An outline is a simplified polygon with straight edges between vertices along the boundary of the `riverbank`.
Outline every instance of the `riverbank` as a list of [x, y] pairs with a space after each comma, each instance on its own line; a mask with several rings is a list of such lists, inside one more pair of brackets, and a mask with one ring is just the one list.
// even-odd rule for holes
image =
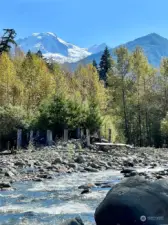
[[168, 176], [168, 149], [140, 148], [129, 149], [125, 148], [120, 148], [110, 149], [108, 153], [98, 151], [97, 147], [93, 146], [91, 149], [83, 148], [81, 143], [76, 140], [66, 143], [60, 142], [55, 146], [45, 147], [36, 149], [32, 146], [27, 150], [18, 151], [17, 154], [1, 155], [0, 158], [0, 189], [2, 190], [12, 188], [12, 183], [19, 181], [26, 181], [30, 180], [40, 182], [46, 179], [50, 179], [61, 174], [81, 172], [94, 172], [110, 170], [122, 171], [125, 177], [138, 175], [145, 176], [146, 179], [161, 179]]

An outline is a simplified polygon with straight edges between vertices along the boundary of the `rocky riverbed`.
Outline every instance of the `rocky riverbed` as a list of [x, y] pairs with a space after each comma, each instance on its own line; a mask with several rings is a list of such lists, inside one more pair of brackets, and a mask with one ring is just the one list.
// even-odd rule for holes
[[[0, 190], [12, 189], [13, 187], [12, 183], [19, 181], [26, 181], [30, 180], [38, 182], [45, 180], [51, 179], [61, 174], [81, 172], [95, 172], [109, 170], [121, 171], [124, 176], [122, 177], [128, 177], [138, 175], [145, 176], [145, 178], [149, 180], [166, 178], [168, 175], [168, 149], [140, 148], [136, 148], [130, 149], [122, 147], [123, 148], [108, 149], [108, 152], [99, 151], [99, 149], [94, 145], [89, 148], [84, 148], [78, 140], [72, 140], [67, 143], [59, 142], [54, 146], [39, 148], [35, 149], [33, 146], [26, 150], [21, 150], [14, 154], [0, 154]], [[87, 185], [83, 189], [91, 188]], [[108, 183], [102, 185], [108, 186]], [[99, 184], [90, 184], [94, 186]]]

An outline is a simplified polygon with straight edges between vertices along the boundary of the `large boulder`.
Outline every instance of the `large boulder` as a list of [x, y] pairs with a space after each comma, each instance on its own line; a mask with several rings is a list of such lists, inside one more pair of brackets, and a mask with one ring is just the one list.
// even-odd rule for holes
[[150, 225], [155, 225], [168, 224], [168, 180], [159, 180], [151, 182], [144, 179], [139, 176], [135, 176], [137, 177], [132, 177], [127, 179], [116, 185], [110, 190], [101, 204], [97, 208], [95, 213], [95, 217], [96, 225], [114, 225], [118, 224], [123, 225], [143, 225], [141, 224]]
[[65, 221], [62, 225], [84, 225], [84, 224], [81, 219], [80, 217], [76, 217], [76, 218]]

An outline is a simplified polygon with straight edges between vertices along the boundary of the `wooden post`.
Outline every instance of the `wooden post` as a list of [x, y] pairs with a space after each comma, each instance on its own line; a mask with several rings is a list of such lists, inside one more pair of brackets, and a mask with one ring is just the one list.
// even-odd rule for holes
[[68, 129], [64, 129], [64, 141], [67, 142], [68, 142]]
[[80, 139], [81, 137], [81, 129], [79, 128], [77, 128], [76, 133], [77, 139]]
[[101, 142], [101, 133], [100, 128], [97, 133], [98, 135], [99, 142]]
[[81, 129], [81, 139], [83, 139], [84, 135], [84, 131], [85, 130]]
[[29, 132], [27, 132], [26, 137], [27, 140], [26, 140], [28, 144], [29, 140]]
[[89, 129], [86, 129], [86, 136], [87, 146], [90, 146], [90, 133]]
[[18, 129], [17, 132], [17, 149], [20, 149], [22, 144], [22, 129]]
[[38, 130], [36, 133], [36, 134], [37, 139], [40, 135], [40, 132]]
[[33, 129], [32, 131], [31, 129], [30, 134], [29, 142], [33, 142]]
[[108, 140], [110, 144], [112, 141], [112, 132], [110, 128], [109, 130], [109, 135]]
[[105, 140], [107, 138], [106, 133], [106, 123], [105, 126], [105, 130], [104, 134], [105, 138], [104, 136]]
[[7, 149], [9, 152], [10, 146], [10, 141], [8, 141], [7, 144]]
[[47, 145], [50, 146], [52, 145], [53, 141], [52, 131], [51, 130], [47, 130]]

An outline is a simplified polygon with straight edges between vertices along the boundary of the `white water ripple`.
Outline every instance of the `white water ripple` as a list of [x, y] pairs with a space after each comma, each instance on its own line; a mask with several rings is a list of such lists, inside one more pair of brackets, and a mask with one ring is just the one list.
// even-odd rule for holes
[[90, 207], [83, 203], [79, 203], [71, 201], [67, 202], [69, 203], [65, 203], [60, 205], [53, 205], [49, 207], [34, 207], [30, 205], [9, 205], [1, 207], [0, 208], [0, 213], [13, 213], [11, 214], [18, 213], [22, 213], [31, 212], [39, 214], [50, 214], [54, 215], [61, 214], [71, 214], [90, 213], [94, 213], [94, 210], [90, 208]]

